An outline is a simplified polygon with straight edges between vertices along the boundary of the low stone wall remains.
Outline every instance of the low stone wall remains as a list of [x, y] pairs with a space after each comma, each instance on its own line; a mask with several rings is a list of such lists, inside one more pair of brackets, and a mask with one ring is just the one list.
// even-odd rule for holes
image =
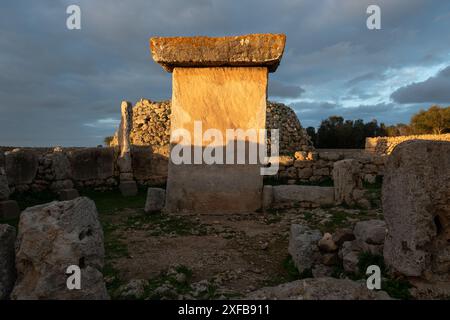
[[431, 134], [425, 135], [411, 135], [407, 136], [385, 137], [380, 137], [366, 138], [365, 147], [366, 151], [373, 152], [379, 154], [391, 154], [394, 148], [399, 144], [405, 141], [412, 140], [422, 140], [445, 141], [450, 141], [450, 133], [446, 134], [436, 135]]

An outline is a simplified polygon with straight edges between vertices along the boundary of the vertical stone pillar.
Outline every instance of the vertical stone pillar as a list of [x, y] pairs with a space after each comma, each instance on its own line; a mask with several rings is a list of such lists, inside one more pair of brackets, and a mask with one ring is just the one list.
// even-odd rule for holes
[[[268, 72], [274, 72], [279, 64], [285, 46], [285, 35], [256, 34], [243, 36], [215, 38], [197, 37], [152, 38], [150, 42], [153, 59], [169, 72], [173, 73], [171, 128], [171, 153], [169, 164], [165, 210], [171, 212], [210, 212], [214, 213], [231, 212], [250, 212], [261, 208], [263, 180], [260, 170], [260, 161], [250, 162], [249, 151], [257, 149], [263, 141], [254, 136], [245, 134], [250, 128], [256, 132], [265, 128]], [[226, 153], [233, 147], [236, 155], [239, 144], [246, 149], [245, 163], [238, 164], [235, 158], [232, 164], [226, 161]], [[214, 152], [215, 159], [223, 159], [224, 164], [207, 162], [202, 155], [210, 150], [209, 147], [212, 142], [221, 152]], [[188, 153], [184, 159], [191, 159], [191, 164], [174, 161], [173, 156], [180, 146], [188, 147]], [[190, 134], [191, 140], [182, 139], [176, 134], [181, 131]], [[234, 130], [235, 135], [229, 135], [229, 129]], [[207, 139], [207, 131], [214, 136]], [[239, 136], [237, 130], [242, 130], [243, 135]]]
[[346, 159], [335, 162], [333, 166], [332, 175], [334, 184], [335, 196], [335, 200], [337, 204], [345, 204], [351, 206], [356, 205], [356, 200], [354, 196], [354, 191], [362, 188], [362, 179], [360, 173], [360, 165], [358, 161], [354, 159]]
[[118, 132], [119, 156], [118, 160], [118, 164], [120, 175], [120, 188], [122, 195], [127, 196], [137, 195], [137, 187], [136, 183], [133, 178], [132, 162], [131, 157], [131, 152], [130, 135], [132, 127], [133, 115], [132, 104], [124, 100], [121, 104], [121, 121]]

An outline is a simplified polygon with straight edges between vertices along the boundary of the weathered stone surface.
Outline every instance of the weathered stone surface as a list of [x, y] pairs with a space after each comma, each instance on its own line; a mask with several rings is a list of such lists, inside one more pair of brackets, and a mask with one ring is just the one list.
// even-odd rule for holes
[[148, 213], [157, 212], [162, 210], [164, 206], [165, 202], [165, 190], [161, 188], [148, 188], [146, 202], [145, 206], [144, 211]]
[[164, 69], [170, 72], [177, 67], [267, 67], [270, 72], [274, 72], [279, 64], [284, 50], [286, 38], [285, 34], [248, 34], [250, 35], [219, 37], [205, 37], [201, 36], [193, 37], [155, 37], [150, 39], [150, 47], [153, 58], [156, 62], [162, 65]]
[[80, 196], [77, 190], [75, 189], [64, 189], [59, 191], [59, 197], [60, 201], [63, 201], [72, 200]]
[[379, 291], [369, 290], [366, 285], [365, 281], [358, 282], [347, 279], [337, 279], [328, 277], [322, 278], [315, 278], [299, 280], [274, 287], [266, 287], [249, 294], [245, 299], [256, 299], [260, 300], [264, 299], [277, 300], [387, 300], [391, 299], [387, 293], [383, 291]]
[[20, 209], [16, 201], [12, 200], [8, 200], [4, 201], [0, 201], [0, 218], [9, 220], [12, 219], [16, 219], [20, 214]]
[[285, 204], [300, 202], [307, 202], [312, 203], [323, 206], [334, 205], [334, 188], [332, 187], [309, 186], [303, 185], [280, 185], [273, 187], [274, 197], [274, 203]]
[[71, 167], [69, 159], [68, 159], [67, 155], [62, 152], [55, 152], [48, 155], [48, 159], [51, 159], [51, 169], [54, 175], [54, 179], [57, 180], [63, 180], [70, 179], [72, 176]]
[[[175, 68], [173, 75], [173, 93], [171, 123], [171, 130], [184, 129], [191, 134], [192, 142], [185, 145], [204, 149], [210, 142], [203, 141], [195, 143], [194, 121], [202, 121], [202, 132], [211, 129], [215, 129], [221, 132], [224, 139], [223, 144], [218, 143], [217, 147], [233, 146], [238, 138], [231, 136], [230, 141], [226, 140], [226, 129], [263, 129], [265, 125], [267, 74], [266, 68]], [[166, 208], [169, 212], [173, 211], [202, 212], [250, 212], [261, 208], [263, 178], [260, 172], [260, 164], [207, 164], [201, 159], [202, 164], [177, 164], [169, 160], [169, 174], [167, 183]], [[248, 147], [253, 146], [259, 142], [249, 136], [245, 142]], [[172, 149], [184, 140], [173, 136]], [[193, 147], [190, 156], [193, 163]]]
[[368, 220], [366, 221], [361, 221], [356, 223], [354, 230], [354, 234], [357, 240], [360, 241], [365, 242], [369, 244], [378, 245], [383, 244], [386, 234], [386, 225], [385, 221], [381, 220]]
[[[103, 232], [99, 222], [96, 208], [93, 201], [84, 197], [80, 197], [71, 201], [55, 202], [28, 208], [22, 213], [19, 225], [19, 231], [16, 246], [16, 257], [17, 279], [11, 298], [18, 299], [107, 299], [108, 297], [101, 271], [104, 264]], [[68, 290], [66, 284], [66, 270], [69, 265], [78, 265], [81, 269], [81, 290]]]
[[28, 150], [15, 149], [12, 151], [5, 153], [5, 168], [8, 181], [10, 185], [18, 185], [27, 184], [31, 183], [35, 176], [37, 171], [38, 165], [38, 157], [36, 153], [32, 151]]
[[6, 174], [3, 167], [0, 167], [0, 201], [9, 199], [10, 191]]
[[337, 246], [341, 246], [344, 242], [349, 241], [351, 241], [355, 239], [352, 229], [348, 228], [339, 228], [333, 233], [332, 238], [334, 242], [335, 242]]
[[262, 198], [262, 208], [265, 210], [269, 209], [272, 205], [273, 201], [273, 186], [269, 185], [264, 185], [263, 189]]
[[353, 198], [353, 194], [354, 190], [362, 187], [362, 180], [360, 176], [360, 168], [359, 162], [353, 159], [344, 159], [334, 163], [332, 175], [333, 177], [334, 185], [335, 199], [338, 204], [344, 203], [350, 206], [354, 206], [355, 202]]
[[121, 181], [120, 186], [119, 184], [119, 189], [122, 195], [126, 197], [130, 196], [134, 196], [137, 195], [138, 191], [137, 185], [135, 181], [129, 180], [130, 181], [124, 180], [126, 181]]
[[15, 246], [16, 232], [15, 228], [9, 225], [5, 224], [0, 224], [0, 300], [8, 299], [11, 291], [12, 291], [16, 277], [15, 266]]
[[339, 251], [339, 256], [343, 261], [343, 266], [345, 271], [348, 272], [357, 272], [358, 270], [358, 263], [359, 259], [358, 257], [361, 252], [361, 248], [358, 245], [356, 241], [348, 241], [344, 242], [340, 250]]
[[305, 226], [296, 224], [291, 225], [289, 243], [288, 251], [292, 258], [295, 265], [300, 272], [302, 272], [313, 267], [314, 262], [320, 259], [320, 255], [318, 247], [318, 242], [322, 237], [320, 230], [312, 230]]
[[417, 140], [405, 142], [397, 146], [389, 157], [385, 170], [382, 191], [382, 199], [383, 209], [388, 231], [384, 247], [384, 257], [387, 264], [395, 271], [407, 276], [421, 277], [438, 281], [448, 280], [450, 276], [450, 142]]
[[131, 103], [126, 101], [122, 101], [121, 106], [121, 121], [119, 126], [118, 135], [118, 142], [120, 151], [118, 161], [118, 166], [121, 173], [132, 173], [131, 147], [130, 142], [130, 136], [132, 128], [133, 122], [133, 107]]
[[69, 153], [69, 158], [71, 165], [74, 179], [78, 181], [97, 180], [102, 180], [110, 178], [114, 175], [114, 148], [85, 148], [87, 149], [76, 150]]
[[319, 240], [318, 245], [321, 251], [328, 252], [333, 252], [337, 250], [338, 248], [336, 244], [334, 242], [330, 233], [325, 233], [322, 238], [322, 239]]

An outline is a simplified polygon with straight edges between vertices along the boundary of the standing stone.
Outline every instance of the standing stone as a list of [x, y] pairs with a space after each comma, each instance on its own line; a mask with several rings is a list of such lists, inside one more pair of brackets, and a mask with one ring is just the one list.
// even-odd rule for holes
[[318, 245], [319, 240], [321, 240], [322, 236], [320, 230], [312, 230], [305, 226], [296, 224], [291, 225], [289, 242], [288, 251], [292, 258], [295, 265], [300, 273], [304, 271], [313, 267], [314, 263], [320, 259], [320, 255]]
[[144, 211], [148, 213], [157, 212], [163, 209], [165, 201], [165, 190], [161, 188], [148, 188], [147, 195], [146, 203], [145, 206]]
[[10, 190], [8, 184], [8, 182], [5, 171], [3, 167], [0, 167], [0, 201], [6, 200], [8, 199], [10, 194]]
[[355, 223], [354, 234], [357, 240], [368, 243], [374, 245], [379, 245], [383, 244], [385, 239], [386, 233], [386, 225], [385, 221], [381, 220], [365, 220], [367, 221], [362, 221]]
[[[11, 298], [16, 299], [109, 299], [101, 271], [104, 265], [103, 232], [99, 221], [96, 207], [93, 201], [85, 197], [80, 197], [70, 201], [55, 202], [28, 208], [22, 213], [19, 225], [19, 231], [16, 246], [16, 257], [17, 279]], [[81, 290], [68, 290], [66, 283], [67, 278], [66, 271], [71, 264], [81, 267]]]
[[262, 198], [263, 196], [262, 202], [262, 206], [263, 210], [267, 210], [267, 209], [271, 208], [272, 204], [274, 200], [273, 187], [272, 185], [264, 185], [263, 189], [263, 193]]
[[353, 197], [353, 193], [355, 189], [362, 189], [362, 180], [359, 173], [360, 172], [359, 168], [360, 166], [358, 161], [354, 159], [344, 159], [334, 163], [332, 174], [334, 183], [335, 201], [339, 204], [344, 203], [352, 207], [355, 203], [355, 199]]
[[13, 288], [16, 277], [15, 266], [15, 252], [14, 245], [16, 237], [16, 232], [15, 228], [9, 225], [5, 224], [1, 224], [0, 227], [0, 300], [8, 299], [11, 292]]
[[130, 136], [132, 128], [133, 120], [133, 111], [132, 104], [124, 100], [121, 105], [121, 121], [118, 133], [118, 137], [119, 147], [120, 151], [118, 161], [118, 165], [120, 173], [120, 190], [123, 196], [132, 196], [137, 194], [137, 187], [135, 182], [133, 179], [133, 175], [131, 153]]
[[384, 247], [384, 258], [387, 264], [395, 271], [404, 275], [414, 277], [420, 277], [424, 279], [449, 282], [450, 276], [450, 142], [417, 140], [402, 143], [395, 148], [387, 161], [382, 189], [382, 204], [388, 231]]
[[[227, 129], [256, 130], [265, 129], [268, 72], [274, 72], [279, 63], [284, 49], [285, 35], [262, 34], [233, 37], [214, 38], [204, 37], [151, 38], [150, 42], [153, 59], [173, 74], [173, 82], [171, 124], [171, 150], [184, 144], [190, 163], [175, 164], [171, 155], [169, 163], [166, 206], [166, 211], [209, 212], [245, 212], [259, 210], [262, 205], [263, 178], [260, 171], [261, 163], [249, 164], [247, 151], [246, 164], [207, 164], [201, 155], [210, 141], [203, 141], [201, 133], [195, 130], [195, 124], [201, 123], [201, 132], [212, 129], [222, 136], [223, 141], [215, 141], [216, 150], [222, 149], [225, 156], [225, 147], [236, 147], [238, 141], [244, 143], [247, 149], [262, 145], [266, 141], [259, 141], [258, 137], [246, 136], [242, 137], [226, 136]], [[185, 141], [173, 135], [179, 128], [190, 135], [191, 141]], [[194, 165], [194, 153], [200, 155]]]

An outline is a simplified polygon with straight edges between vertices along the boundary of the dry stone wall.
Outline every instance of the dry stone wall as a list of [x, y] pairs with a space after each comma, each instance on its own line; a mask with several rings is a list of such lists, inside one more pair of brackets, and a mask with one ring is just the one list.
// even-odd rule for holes
[[352, 150], [334, 149], [319, 149], [310, 152], [298, 151], [292, 156], [280, 156], [279, 161], [279, 170], [277, 176], [267, 177], [267, 179], [276, 179], [282, 183], [294, 183], [298, 182], [307, 183], [315, 183], [324, 181], [332, 178], [332, 170], [335, 162], [345, 159], [354, 159], [358, 165], [360, 174], [364, 181], [375, 184], [377, 176], [383, 176], [384, 166], [387, 156], [375, 154], [357, 149]]
[[[3, 159], [0, 166], [5, 172], [11, 193], [16, 192], [39, 192], [49, 190], [55, 192], [63, 189], [80, 188], [92, 188], [103, 190], [118, 187], [120, 174], [118, 166], [119, 149], [115, 147], [97, 148], [58, 148], [5, 148], [6, 152], [0, 153]], [[132, 146], [131, 151], [133, 177], [139, 184], [152, 186], [164, 184], [167, 177], [167, 150], [161, 150], [147, 146]]]
[[[119, 152], [118, 147], [107, 147], [103, 148], [5, 148], [6, 152], [0, 152], [0, 158], [8, 158], [8, 166], [4, 166], [6, 161], [0, 162], [0, 167], [4, 167], [12, 194], [14, 191], [23, 192], [28, 191], [37, 192], [47, 190], [57, 191], [63, 189], [90, 187], [98, 189], [111, 189], [118, 186], [120, 174], [117, 163]], [[315, 183], [332, 179], [332, 171], [334, 163], [343, 159], [355, 159], [358, 163], [362, 178], [369, 183], [375, 182], [377, 176], [383, 176], [384, 166], [387, 156], [375, 154], [361, 150], [344, 150], [318, 149], [314, 151], [298, 151], [291, 155], [279, 156], [279, 170], [276, 176], [265, 176], [266, 184], [275, 179], [280, 183]], [[168, 146], [139, 146], [133, 145], [131, 149], [133, 179], [140, 185], [156, 186], [165, 184], [167, 178], [169, 153]]]
[[391, 154], [394, 148], [399, 144], [406, 141], [413, 140], [422, 140], [445, 141], [450, 141], [450, 132], [449, 134], [433, 135], [412, 135], [408, 136], [386, 137], [380, 137], [366, 138], [365, 148], [367, 151], [374, 152], [378, 154]]

